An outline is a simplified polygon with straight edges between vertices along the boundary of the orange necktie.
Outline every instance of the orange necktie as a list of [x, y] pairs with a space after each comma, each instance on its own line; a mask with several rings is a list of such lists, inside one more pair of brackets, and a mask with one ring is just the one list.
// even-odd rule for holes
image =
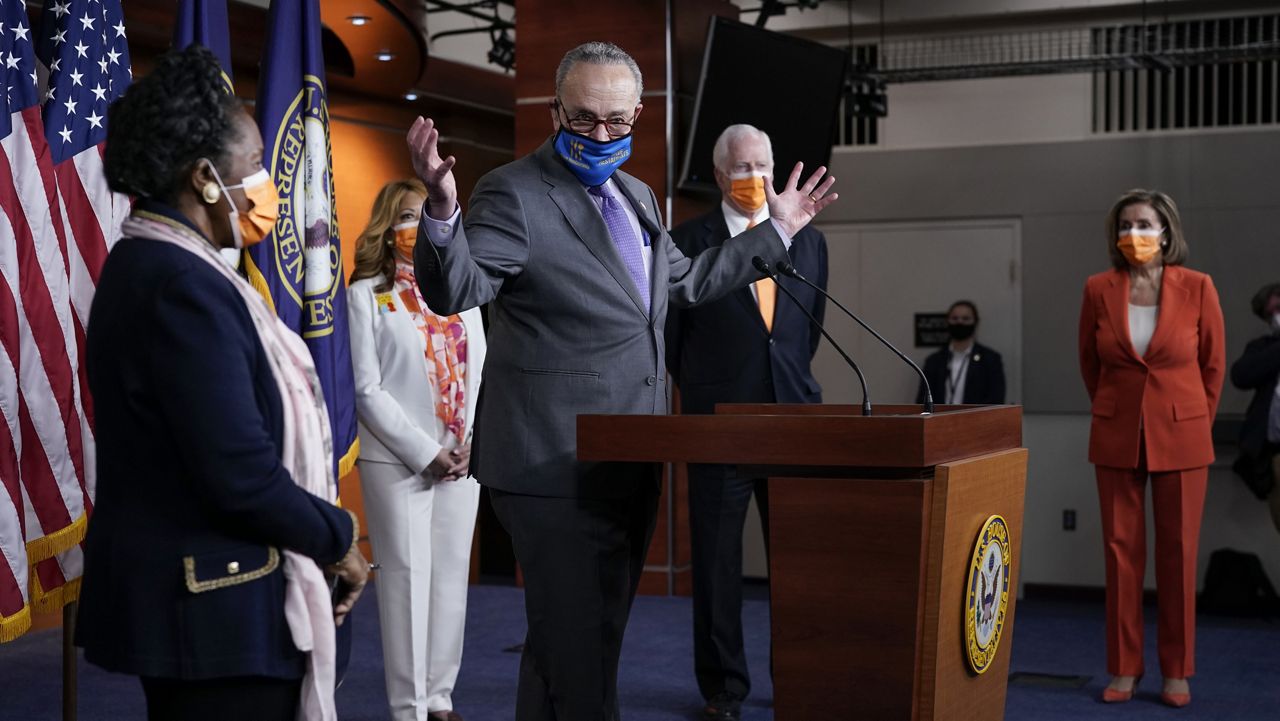
[[[771, 332], [773, 323], [777, 294], [777, 287], [772, 278], [762, 278], [754, 283], [760, 313], [767, 330]], [[753, 220], [747, 224], [747, 231], [758, 224]]]

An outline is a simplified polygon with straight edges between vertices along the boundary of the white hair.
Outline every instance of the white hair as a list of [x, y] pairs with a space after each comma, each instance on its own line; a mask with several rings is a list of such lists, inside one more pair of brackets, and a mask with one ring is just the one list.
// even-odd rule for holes
[[566, 53], [558, 66], [555, 79], [555, 95], [559, 97], [563, 83], [572, 67], [580, 62], [597, 65], [625, 65], [631, 72], [635, 79], [637, 100], [643, 93], [643, 84], [642, 75], [637, 63], [629, 54], [613, 43], [597, 41], [593, 41], [579, 45]]
[[735, 124], [727, 127], [716, 140], [713, 150], [713, 163], [715, 168], [725, 172], [729, 171], [725, 166], [728, 160], [730, 144], [737, 140], [753, 135], [760, 138], [764, 142], [771, 164], [773, 163], [773, 154], [771, 140], [767, 133], [749, 124]]

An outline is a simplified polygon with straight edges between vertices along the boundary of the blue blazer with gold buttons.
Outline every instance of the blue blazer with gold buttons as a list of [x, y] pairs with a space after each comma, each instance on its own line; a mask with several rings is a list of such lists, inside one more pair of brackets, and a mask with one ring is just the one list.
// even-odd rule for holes
[[[230, 283], [193, 255], [163, 242], [125, 237], [115, 245], [103, 266], [88, 326], [86, 361], [96, 413], [97, 494], [84, 545], [85, 565], [76, 638], [89, 661], [110, 670], [144, 676], [193, 679], [229, 676], [302, 677], [306, 657], [293, 645], [283, 611], [285, 585], [279, 551], [290, 548], [323, 564], [337, 562], [351, 546], [354, 529], [348, 513], [298, 487], [280, 463], [284, 413], [273, 376], [244, 302]], [[176, 211], [146, 200], [140, 206], [190, 226]]]

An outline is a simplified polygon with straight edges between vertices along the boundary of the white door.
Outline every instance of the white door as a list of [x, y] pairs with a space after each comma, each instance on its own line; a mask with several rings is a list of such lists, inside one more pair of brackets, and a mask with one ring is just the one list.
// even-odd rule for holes
[[[832, 225], [821, 228], [828, 240], [829, 266], [828, 291], [920, 365], [935, 348], [915, 348], [914, 322], [916, 313], [944, 313], [953, 301], [964, 299], [976, 303], [980, 314], [978, 340], [1003, 355], [1007, 386], [1007, 404], [1021, 403], [1021, 339], [1020, 222], [1014, 219]], [[873, 404], [913, 403], [919, 382], [916, 373], [835, 307], [828, 303], [825, 327], [864, 370]], [[861, 390], [856, 378], [841, 357], [824, 341], [814, 361], [814, 373], [824, 389], [825, 403], [861, 403]], [[943, 389], [932, 389], [936, 403], [943, 401]]]

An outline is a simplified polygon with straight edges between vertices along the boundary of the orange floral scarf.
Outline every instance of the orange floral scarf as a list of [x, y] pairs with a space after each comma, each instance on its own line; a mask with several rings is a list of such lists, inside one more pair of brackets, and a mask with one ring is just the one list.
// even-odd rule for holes
[[395, 284], [398, 294], [426, 341], [429, 383], [436, 389], [436, 414], [448, 431], [455, 436], [460, 444], [465, 443], [465, 395], [467, 364], [467, 343], [465, 327], [459, 315], [439, 316], [432, 312], [423, 299], [411, 266], [399, 262], [396, 271]]

